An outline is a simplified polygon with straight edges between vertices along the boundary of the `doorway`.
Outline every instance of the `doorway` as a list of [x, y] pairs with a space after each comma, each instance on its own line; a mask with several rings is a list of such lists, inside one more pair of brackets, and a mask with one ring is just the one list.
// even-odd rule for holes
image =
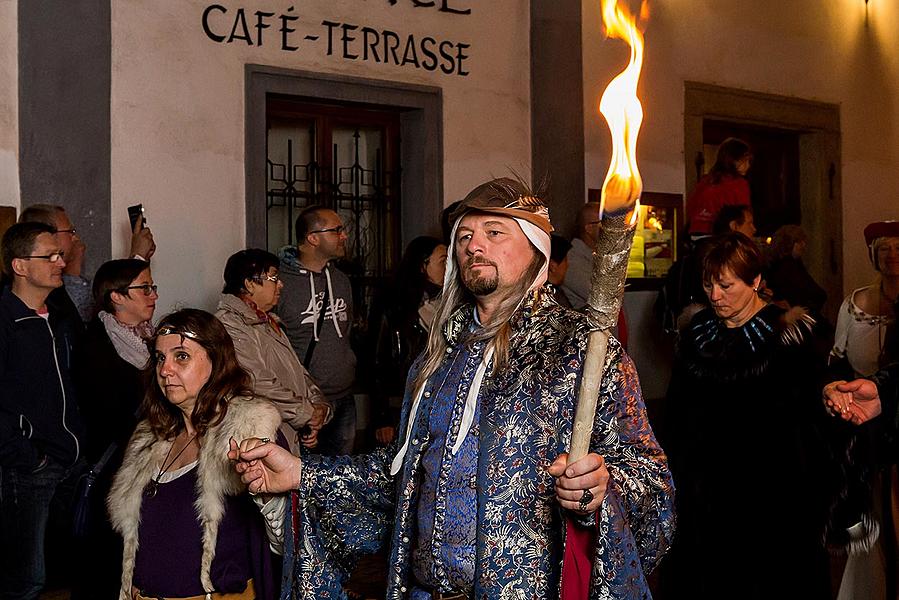
[[823, 313], [833, 323], [843, 297], [842, 274], [842, 204], [840, 190], [840, 144], [839, 109], [837, 105], [692, 82], [685, 82], [685, 124], [684, 147], [686, 191], [691, 191], [702, 174], [713, 166], [717, 145], [730, 136], [742, 138], [752, 146], [754, 155], [753, 166], [748, 174], [759, 237], [770, 237], [783, 224], [800, 224], [810, 238], [804, 259], [808, 272], [827, 291], [828, 297]]
[[417, 236], [437, 232], [443, 203], [442, 166], [442, 91], [438, 88], [298, 71], [255, 65], [246, 65], [246, 246], [273, 249], [294, 243], [292, 231], [296, 215], [305, 205], [324, 204], [340, 213], [350, 231], [349, 258], [359, 260], [350, 270], [357, 317], [364, 318], [374, 289], [395, 265], [406, 243]]

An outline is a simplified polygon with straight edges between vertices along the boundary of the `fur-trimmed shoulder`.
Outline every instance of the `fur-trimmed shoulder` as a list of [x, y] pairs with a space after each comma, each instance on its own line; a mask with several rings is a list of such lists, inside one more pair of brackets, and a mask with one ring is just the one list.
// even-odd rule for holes
[[[207, 593], [213, 591], [211, 579], [211, 564], [214, 559], [218, 528], [225, 511], [225, 496], [241, 494], [245, 488], [227, 457], [230, 438], [239, 441], [252, 437], [275, 439], [281, 420], [278, 411], [268, 400], [250, 397], [233, 397], [228, 402], [227, 412], [221, 422], [210, 428], [201, 440], [197, 471], [197, 486], [194, 504], [202, 527], [202, 540], [203, 550], [198, 577]], [[170, 441], [156, 438], [147, 421], [141, 421], [128, 444], [122, 466], [115, 476], [107, 502], [113, 528], [122, 535], [124, 544], [120, 600], [129, 599], [135, 559], [138, 546], [138, 534], [144, 490], [157, 471], [171, 445]]]
[[224, 419], [216, 428], [216, 436], [231, 435], [238, 441], [250, 437], [269, 437], [273, 439], [281, 421], [277, 408], [268, 400], [261, 398], [240, 396], [232, 398], [228, 403], [228, 410]]
[[802, 344], [806, 336], [811, 334], [816, 323], [815, 319], [811, 316], [805, 308], [797, 306], [785, 311], [780, 318], [781, 329], [780, 338], [781, 343], [786, 346], [791, 345], [798, 345]]

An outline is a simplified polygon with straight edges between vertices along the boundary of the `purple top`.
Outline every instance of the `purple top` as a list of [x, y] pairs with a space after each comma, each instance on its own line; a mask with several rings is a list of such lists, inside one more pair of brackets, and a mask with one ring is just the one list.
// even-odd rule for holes
[[[133, 583], [145, 596], [184, 597], [204, 594], [200, 578], [200, 566], [202, 554], [202, 529], [194, 505], [196, 496], [197, 468], [193, 467], [190, 471], [167, 483], [159, 484], [155, 497], [143, 496], [138, 537], [139, 547], [136, 556]], [[216, 591], [227, 593], [242, 592], [249, 578], [255, 579], [257, 597], [261, 599], [273, 599], [271, 564], [271, 555], [263, 529], [262, 517], [247, 495], [225, 497], [225, 513], [220, 523], [216, 545], [216, 552], [211, 569], [211, 579]]]

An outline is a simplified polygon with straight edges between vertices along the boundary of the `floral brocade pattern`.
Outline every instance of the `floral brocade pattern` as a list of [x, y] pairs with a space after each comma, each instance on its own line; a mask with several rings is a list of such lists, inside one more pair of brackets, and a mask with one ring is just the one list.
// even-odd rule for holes
[[[413, 539], [412, 564], [416, 581], [438, 591], [465, 591], [470, 589], [475, 571], [477, 517], [477, 475], [479, 451], [478, 445], [479, 431], [478, 419], [480, 412], [476, 407], [473, 425], [456, 455], [452, 455], [452, 447], [459, 433], [464, 405], [474, 373], [483, 355], [484, 344], [480, 343], [470, 350], [461, 345], [435, 374], [435, 381], [443, 381], [436, 387], [430, 415], [429, 433], [432, 441], [425, 449], [422, 458], [422, 476], [417, 507], [417, 528]], [[414, 591], [413, 600], [422, 595]]]
[[[589, 326], [585, 316], [560, 307], [541, 292], [524, 304], [514, 319], [509, 364], [492, 376], [488, 370], [479, 398], [477, 487], [477, 539], [473, 597], [486, 600], [558, 599], [566, 522], [555, 498], [554, 481], [545, 468], [568, 447]], [[390, 464], [398, 445], [366, 456], [308, 459], [304, 464], [294, 523], [298, 537], [285, 553], [285, 574], [294, 574], [293, 588], [285, 598], [345, 598], [340, 586], [356, 555], [380, 546], [389, 537], [388, 600], [408, 599], [412, 588], [411, 557], [423, 456], [432, 439], [429, 429], [430, 400], [423, 398], [409, 433], [410, 445], [398, 476], [390, 478]], [[611, 475], [608, 494], [596, 520], [596, 549], [590, 595], [592, 599], [649, 597], [645, 575], [656, 566], [668, 547], [674, 531], [673, 488], [666, 458], [649, 427], [634, 367], [615, 339], [610, 340], [590, 450], [603, 455]], [[471, 324], [472, 306], [460, 306], [443, 331], [454, 349]], [[407, 392], [399, 431], [405, 434], [412, 399]], [[443, 381], [435, 374], [424, 388], [428, 391]]]

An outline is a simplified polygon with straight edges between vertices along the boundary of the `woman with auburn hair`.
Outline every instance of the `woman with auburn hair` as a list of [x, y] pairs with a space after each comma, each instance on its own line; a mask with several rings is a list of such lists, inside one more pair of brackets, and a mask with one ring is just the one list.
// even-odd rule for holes
[[252, 397], [249, 375], [239, 366], [230, 336], [218, 319], [203, 310], [185, 309], [162, 318], [151, 340], [150, 363], [145, 371], [146, 391], [142, 405], [143, 417], [129, 442], [122, 466], [115, 477], [107, 503], [114, 528], [123, 536], [121, 600], [206, 598], [236, 600], [273, 599], [276, 595], [271, 572], [271, 556], [260, 517], [227, 457], [230, 440], [250, 437], [273, 439], [282, 420], [272, 403]]
[[666, 570], [667, 596], [678, 598], [830, 598], [827, 555], [822, 539], [826, 519], [828, 491], [825, 487], [826, 446], [821, 440], [819, 425], [827, 420], [820, 402], [819, 371], [811, 333], [814, 322], [802, 308], [788, 311], [766, 301], [757, 293], [761, 280], [762, 257], [755, 244], [741, 233], [731, 233], [712, 240], [702, 261], [702, 282], [711, 306], [697, 313], [679, 339], [666, 410], [664, 445], [677, 489], [678, 527]]

